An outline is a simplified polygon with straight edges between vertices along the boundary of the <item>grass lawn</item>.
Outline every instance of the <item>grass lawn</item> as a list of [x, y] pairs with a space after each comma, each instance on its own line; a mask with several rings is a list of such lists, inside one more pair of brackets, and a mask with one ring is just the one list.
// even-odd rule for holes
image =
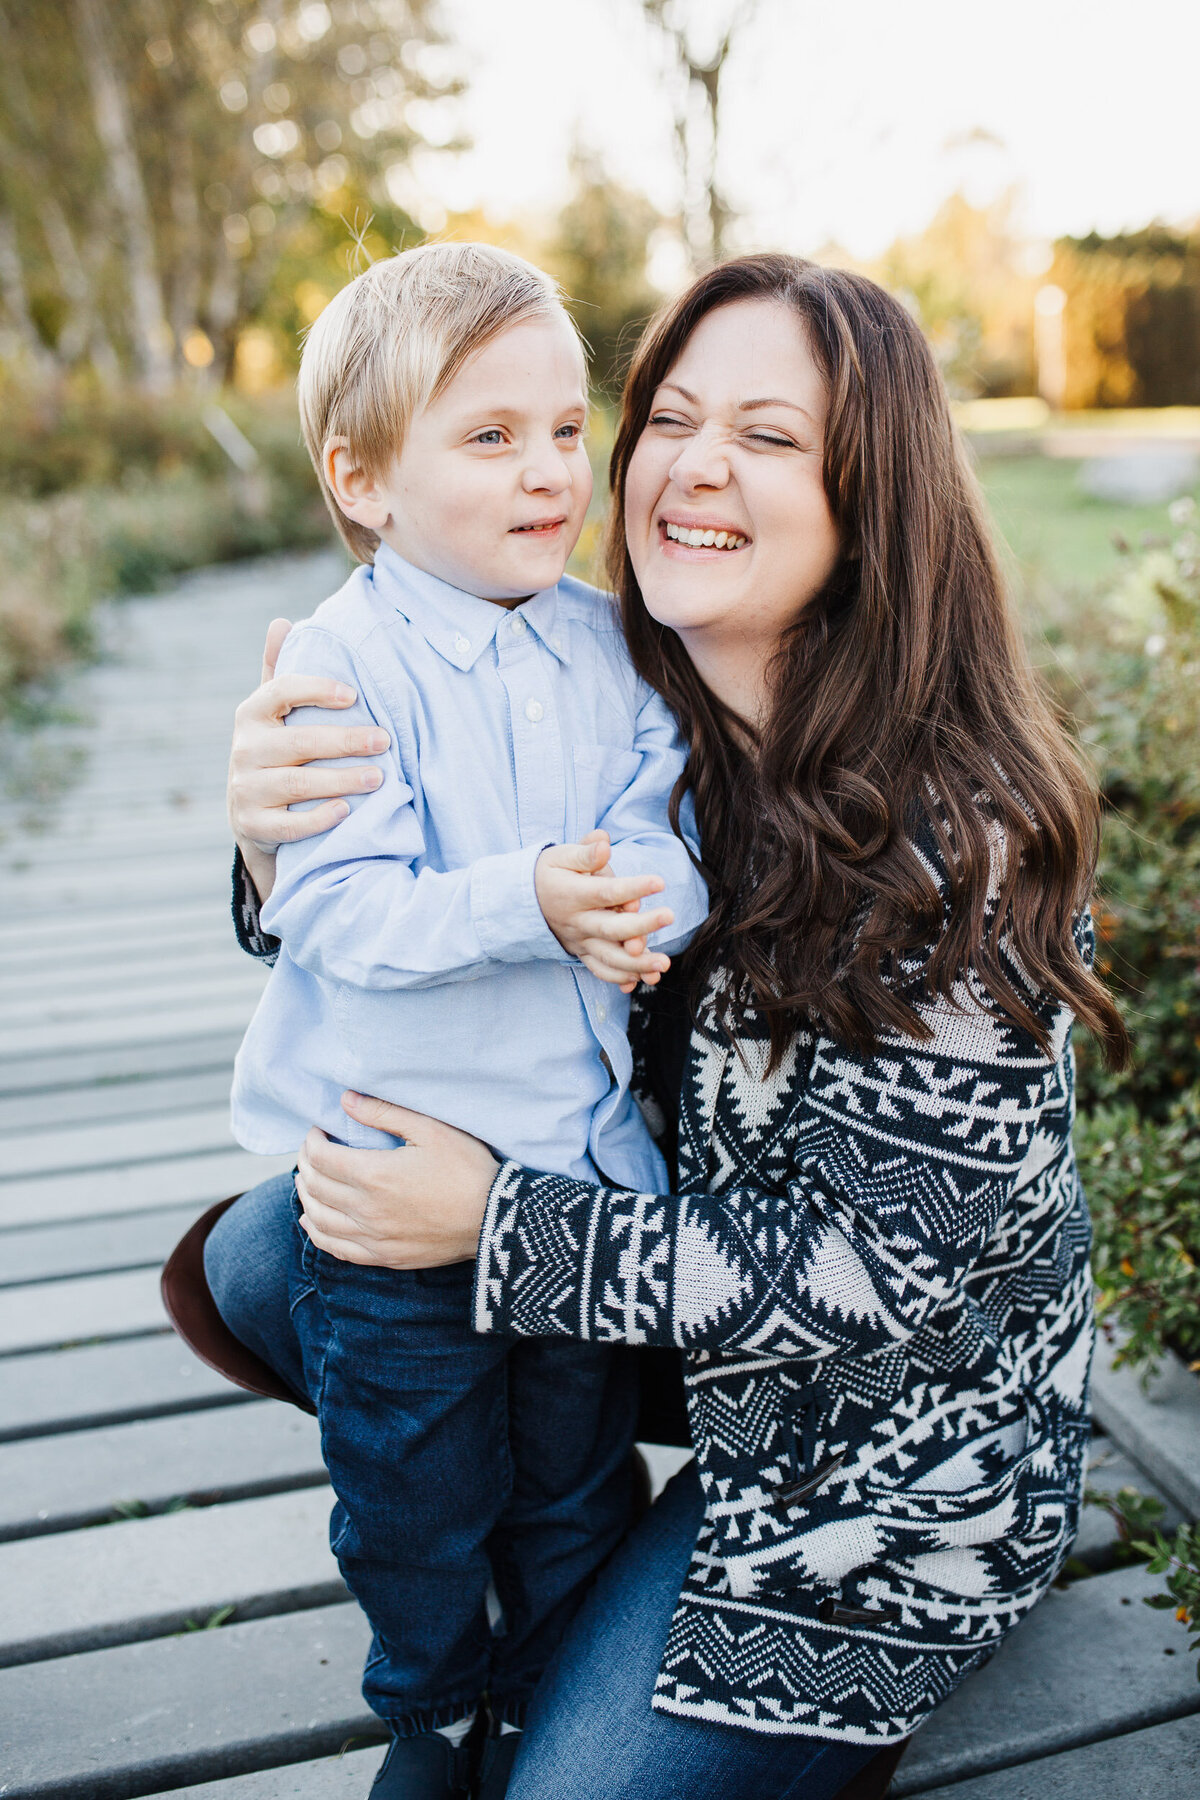
[[[1001, 535], [1025, 584], [1036, 589], [1045, 583], [1068, 588], [1089, 587], [1114, 573], [1117, 559], [1112, 539], [1119, 534], [1132, 548], [1139, 548], [1144, 535], [1167, 539], [1174, 535], [1165, 505], [1120, 505], [1083, 494], [1076, 482], [1081, 463], [1033, 455], [1025, 457], [981, 458], [977, 469]], [[1194, 495], [1200, 503], [1200, 487]]]

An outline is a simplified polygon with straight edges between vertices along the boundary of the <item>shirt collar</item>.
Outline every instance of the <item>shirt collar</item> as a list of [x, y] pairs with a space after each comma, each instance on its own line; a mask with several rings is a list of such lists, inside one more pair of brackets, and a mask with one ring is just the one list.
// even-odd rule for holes
[[568, 637], [555, 588], [538, 592], [514, 611], [462, 591], [403, 560], [390, 546], [381, 543], [376, 550], [372, 578], [377, 591], [405, 617], [443, 658], [461, 670], [469, 670], [507, 622], [519, 614], [551, 653], [563, 663], [569, 662]]

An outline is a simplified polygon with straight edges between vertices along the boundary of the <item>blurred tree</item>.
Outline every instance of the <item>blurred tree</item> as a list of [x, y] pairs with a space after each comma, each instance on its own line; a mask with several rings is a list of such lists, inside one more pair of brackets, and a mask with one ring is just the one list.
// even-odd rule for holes
[[929, 340], [951, 393], [957, 398], [1034, 393], [1032, 306], [1037, 282], [1026, 261], [1026, 247], [1013, 222], [1015, 195], [1009, 192], [989, 206], [975, 207], [960, 193], [947, 198], [923, 233], [894, 242], [872, 273], [908, 302]]
[[1108, 239], [1096, 235], [1058, 240], [1049, 279], [1067, 295], [1064, 318], [1066, 374], [1065, 404], [1070, 407], [1154, 406], [1176, 404], [1200, 405], [1200, 229], [1188, 234], [1157, 225]]
[[594, 388], [612, 398], [624, 374], [624, 363], [640, 325], [653, 313], [661, 298], [647, 277], [647, 251], [653, 232], [665, 222], [648, 199], [610, 180], [597, 158], [577, 149], [571, 157], [572, 190], [540, 258], [563, 286], [581, 330], [592, 349], [591, 375]]
[[[419, 150], [450, 144], [455, 133], [445, 105], [462, 89], [434, 18], [435, 0], [123, 0], [75, 0], [65, 9], [46, 0], [0, 0], [0, 303], [9, 337], [33, 361], [68, 368], [85, 359], [108, 381], [121, 369], [152, 390], [190, 369], [227, 377], [246, 324], [268, 314], [274, 327], [308, 324], [315, 300], [294, 298], [307, 259], [316, 257], [318, 289], [331, 293], [352, 269], [356, 245], [374, 221], [374, 253], [413, 233], [412, 219], [393, 199], [397, 176]], [[277, 285], [286, 277], [293, 289], [281, 301]]]
[[697, 7], [694, 0], [643, 0], [643, 13], [662, 38], [674, 71], [674, 131], [683, 191], [683, 222], [685, 245], [693, 267], [699, 269], [721, 260], [726, 253], [726, 235], [732, 212], [719, 183], [721, 78], [736, 40], [757, 11], [757, 0], [719, 0], [719, 5], [705, 4]]

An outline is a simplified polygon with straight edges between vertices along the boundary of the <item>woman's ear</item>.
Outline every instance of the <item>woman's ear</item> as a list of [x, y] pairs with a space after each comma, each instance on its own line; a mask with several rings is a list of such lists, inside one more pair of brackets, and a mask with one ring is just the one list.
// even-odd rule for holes
[[340, 509], [347, 518], [378, 534], [390, 519], [390, 507], [377, 478], [368, 474], [355, 460], [347, 438], [338, 436], [328, 439], [323, 448], [323, 468], [327, 483]]

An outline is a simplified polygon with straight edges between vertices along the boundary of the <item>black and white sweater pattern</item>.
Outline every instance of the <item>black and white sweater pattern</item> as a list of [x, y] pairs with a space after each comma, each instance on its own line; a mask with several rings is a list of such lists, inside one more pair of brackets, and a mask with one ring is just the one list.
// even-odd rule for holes
[[[681, 1346], [706, 1514], [662, 1659], [653, 1705], [661, 1711], [759, 1730], [885, 1744], [911, 1733], [968, 1672], [985, 1661], [1053, 1581], [1076, 1533], [1088, 1431], [1087, 1383], [1093, 1339], [1087, 1213], [1072, 1154], [1073, 1074], [1067, 1011], [1042, 1003], [1053, 1053], [993, 1013], [970, 978], [946, 1001], [923, 1006], [931, 1039], [887, 1038], [872, 1057], [857, 1057], [820, 1034], [798, 1033], [781, 1066], [768, 1075], [768, 1032], [753, 1016], [731, 1045], [709, 1010], [692, 1037], [681, 1105], [678, 1193], [637, 1194], [505, 1165], [491, 1192], [475, 1279], [478, 1330]], [[1079, 921], [1079, 953], [1091, 957], [1090, 923]]]

